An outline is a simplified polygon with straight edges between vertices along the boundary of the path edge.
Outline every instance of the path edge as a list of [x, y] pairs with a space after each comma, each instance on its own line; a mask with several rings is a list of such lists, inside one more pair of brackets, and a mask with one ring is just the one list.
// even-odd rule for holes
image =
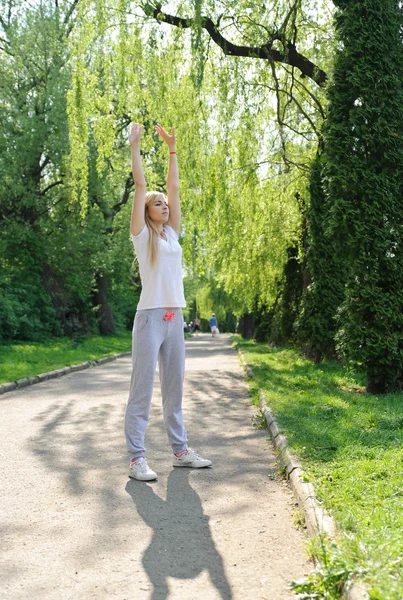
[[[288, 440], [282, 433], [271, 409], [267, 404], [267, 399], [263, 390], [259, 387], [259, 407], [266, 422], [266, 429], [278, 454], [280, 464], [284, 468], [292, 490], [299, 506], [303, 511], [308, 534], [312, 537], [321, 535], [331, 540], [335, 539], [337, 530], [335, 521], [320, 504], [315, 492], [313, 484], [303, 479], [305, 474], [299, 461], [288, 448]], [[344, 586], [343, 595], [346, 600], [369, 600], [369, 595], [363, 583], [357, 579]], [[253, 369], [247, 364], [244, 354], [236, 344], [237, 351], [241, 363], [249, 378], [254, 378]]]
[[109, 362], [111, 362], [119, 358], [129, 356], [131, 355], [131, 351], [128, 352], [120, 353], [98, 359], [94, 361], [86, 361], [82, 363], [61, 368], [34, 376], [35, 377], [24, 378], [16, 381], [0, 384], [0, 395], [12, 391], [17, 391], [23, 388], [52, 379], [61, 377], [70, 373], [87, 369], [87, 368], [99, 366]]

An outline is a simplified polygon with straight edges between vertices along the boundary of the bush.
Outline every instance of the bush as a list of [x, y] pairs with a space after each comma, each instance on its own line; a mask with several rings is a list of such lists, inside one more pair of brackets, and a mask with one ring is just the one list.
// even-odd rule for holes
[[41, 341], [50, 336], [62, 335], [62, 330], [55, 310], [52, 306], [50, 298], [46, 293], [35, 281], [35, 277], [31, 277], [31, 281], [24, 278], [14, 285], [0, 276], [0, 339], [15, 339]]

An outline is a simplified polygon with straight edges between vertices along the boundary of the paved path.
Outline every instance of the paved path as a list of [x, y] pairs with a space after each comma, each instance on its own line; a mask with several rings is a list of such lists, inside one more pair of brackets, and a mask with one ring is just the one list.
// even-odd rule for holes
[[159, 392], [156, 386], [147, 441], [149, 463], [160, 474], [157, 482], [147, 483], [128, 480], [122, 427], [131, 367], [130, 357], [53, 380], [1, 396], [0, 452], [2, 465], [0, 529], [1, 548], [0, 571], [1, 598], [17, 600], [30, 599], [209, 600], [281, 600], [293, 597], [286, 584], [311, 570], [304, 551], [304, 539], [292, 522], [293, 499], [285, 482], [269, 479], [275, 471], [275, 458], [264, 433], [251, 426], [255, 411], [250, 405], [242, 371], [228, 337], [200, 335], [187, 341], [185, 405], [185, 420], [191, 446], [213, 460], [214, 468], [201, 470], [173, 469], [162, 423]]

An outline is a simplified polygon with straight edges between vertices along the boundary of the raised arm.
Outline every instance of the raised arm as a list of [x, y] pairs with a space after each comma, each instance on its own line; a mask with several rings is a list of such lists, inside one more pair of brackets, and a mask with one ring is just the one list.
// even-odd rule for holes
[[178, 165], [176, 151], [175, 127], [172, 127], [172, 132], [170, 136], [160, 125], [156, 125], [156, 131], [167, 144], [169, 152], [169, 157], [167, 183], [167, 197], [169, 209], [169, 216], [168, 223], [176, 232], [179, 236], [181, 221], [181, 213], [179, 193], [179, 180]]
[[134, 123], [129, 132], [129, 142], [131, 147], [132, 165], [132, 170], [135, 189], [131, 219], [130, 231], [134, 235], [138, 235], [143, 230], [145, 223], [144, 215], [145, 211], [145, 205], [146, 183], [143, 171], [140, 152], [140, 140], [143, 128], [140, 124]]

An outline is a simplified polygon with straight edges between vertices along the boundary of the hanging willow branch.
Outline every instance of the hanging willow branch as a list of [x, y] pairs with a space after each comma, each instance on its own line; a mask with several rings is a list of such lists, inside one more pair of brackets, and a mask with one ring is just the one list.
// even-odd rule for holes
[[[273, 42], [280, 39], [278, 35], [273, 34], [267, 42], [260, 46], [241, 46], [234, 44], [223, 37], [219, 30], [217, 25], [209, 17], [201, 17], [200, 26], [206, 30], [212, 39], [223, 51], [227, 56], [236, 56], [254, 58], [287, 64], [298, 69], [304, 76], [308, 77], [321, 87], [325, 85], [327, 78], [327, 74], [307, 58], [298, 52], [293, 41], [281, 39], [286, 49], [283, 52], [272, 48]], [[181, 28], [192, 28], [195, 24], [193, 18], [183, 18], [163, 12], [161, 4], [153, 4], [147, 3], [144, 8], [146, 15], [150, 17], [154, 17], [157, 21], [166, 23]]]

